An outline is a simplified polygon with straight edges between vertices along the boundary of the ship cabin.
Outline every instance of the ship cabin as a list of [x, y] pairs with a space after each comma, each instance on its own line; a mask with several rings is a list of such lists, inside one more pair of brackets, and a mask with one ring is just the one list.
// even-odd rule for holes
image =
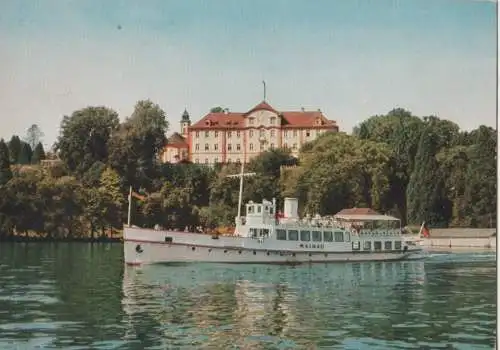
[[274, 198], [273, 201], [262, 200], [262, 203], [256, 203], [250, 200], [246, 205], [246, 216], [238, 220], [237, 217], [236, 230], [240, 236], [255, 238], [265, 238], [269, 237], [273, 234], [276, 221], [276, 202]]
[[334, 216], [334, 219], [340, 227], [351, 231], [360, 235], [379, 235], [386, 236], [401, 235], [401, 223], [400, 219], [390, 216], [380, 214], [373, 210], [368, 208], [353, 208], [351, 209], [345, 209], [341, 211]]

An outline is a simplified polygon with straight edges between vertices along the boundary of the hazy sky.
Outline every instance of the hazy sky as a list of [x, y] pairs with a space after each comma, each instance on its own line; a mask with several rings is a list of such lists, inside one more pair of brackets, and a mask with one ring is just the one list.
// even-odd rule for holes
[[330, 119], [338, 120], [341, 130], [350, 132], [353, 126], [372, 115], [385, 113], [396, 106], [406, 108], [418, 115], [434, 114], [457, 122], [463, 129], [471, 129], [483, 124], [494, 126], [496, 122], [496, 4], [492, 1], [452, 0], [179, 0], [110, 1], [93, 0], [1, 0], [0, 5], [0, 109], [1, 121], [0, 136], [9, 139], [13, 133], [23, 135], [32, 122], [39, 124], [45, 133], [44, 144], [52, 144], [57, 137], [62, 116], [89, 105], [105, 105], [117, 110], [122, 118], [130, 114], [137, 100], [150, 98], [165, 110], [171, 123], [171, 130], [177, 130], [181, 114], [186, 107], [195, 122], [213, 106], [222, 105], [233, 111], [246, 111], [262, 100], [262, 79], [267, 81], [268, 102], [278, 110], [309, 109], [321, 108]]

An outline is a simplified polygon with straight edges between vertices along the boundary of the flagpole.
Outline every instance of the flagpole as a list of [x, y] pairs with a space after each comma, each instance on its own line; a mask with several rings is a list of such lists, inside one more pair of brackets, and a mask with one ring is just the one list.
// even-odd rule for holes
[[128, 200], [128, 215], [127, 226], [130, 227], [131, 223], [131, 212], [132, 194], [132, 186], [130, 186]]

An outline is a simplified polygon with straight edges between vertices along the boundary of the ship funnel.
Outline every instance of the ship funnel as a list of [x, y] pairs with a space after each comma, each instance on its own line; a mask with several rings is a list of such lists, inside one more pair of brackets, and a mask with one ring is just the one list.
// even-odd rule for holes
[[296, 198], [285, 198], [284, 201], [284, 217], [288, 219], [298, 219], [298, 199]]

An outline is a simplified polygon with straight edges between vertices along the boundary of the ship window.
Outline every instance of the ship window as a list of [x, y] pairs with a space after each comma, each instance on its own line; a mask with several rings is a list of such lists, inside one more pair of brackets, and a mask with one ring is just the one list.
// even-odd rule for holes
[[258, 205], [257, 208], [257, 213], [261, 213], [261, 205]]
[[277, 232], [277, 240], [286, 240], [286, 230], [280, 229], [278, 229]]
[[312, 240], [316, 242], [321, 242], [322, 240], [322, 238], [321, 231], [312, 231]]
[[324, 231], [323, 234], [325, 243], [326, 242], [332, 242], [333, 240], [333, 233], [330, 231]]
[[402, 247], [401, 241], [395, 241], [394, 248], [396, 250], [401, 250], [401, 245]]
[[263, 229], [261, 230], [260, 231], [260, 235], [266, 237], [270, 236], [269, 235], [269, 229]]
[[350, 242], [351, 240], [350, 234], [349, 232], [345, 232], [345, 236], [344, 239], [345, 237], [345, 242]]
[[342, 242], [344, 241], [343, 232], [340, 231], [336, 231], [335, 234], [335, 242]]
[[253, 205], [249, 205], [251, 206], [248, 206], [247, 212], [251, 214], [251, 213], [255, 212], [254, 211]]
[[371, 241], [365, 241], [363, 245], [363, 250], [369, 250], [367, 251], [371, 250]]
[[272, 214], [273, 214], [273, 207], [270, 207], [269, 209], [269, 213]]
[[392, 241], [385, 241], [384, 244], [384, 250], [392, 250]]
[[379, 251], [382, 249], [382, 243], [379, 241], [375, 241], [374, 244], [374, 250]]
[[288, 233], [288, 240], [293, 241], [298, 241], [298, 231], [296, 230], [289, 230]]
[[250, 228], [249, 230], [250, 234], [250, 238], [251, 237], [253, 238], [257, 236], [257, 230], [253, 228]]
[[311, 237], [310, 236], [310, 231], [301, 231], [300, 233], [301, 241], [310, 241]]

